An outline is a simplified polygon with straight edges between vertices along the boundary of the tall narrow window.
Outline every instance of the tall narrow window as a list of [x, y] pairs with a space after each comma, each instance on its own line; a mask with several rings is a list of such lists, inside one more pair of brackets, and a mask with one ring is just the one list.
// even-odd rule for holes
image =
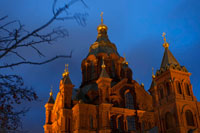
[[170, 83], [168, 81], [166, 84], [167, 94], [170, 95]]
[[179, 94], [182, 94], [181, 86], [180, 82], [176, 82], [177, 86], [177, 90]]
[[174, 127], [175, 127], [175, 121], [173, 115], [169, 112], [168, 111], [165, 115], [165, 117], [166, 129], [170, 129]]
[[135, 117], [133, 116], [129, 116], [127, 117], [128, 127], [128, 131], [131, 131], [136, 130], [135, 121]]
[[187, 124], [189, 126], [194, 126], [194, 120], [192, 112], [189, 110], [188, 109], [185, 113]]
[[129, 92], [125, 94], [125, 107], [130, 109], [134, 109], [134, 102], [132, 94]]
[[118, 124], [117, 127], [118, 125], [118, 130], [121, 131], [123, 126], [122, 117], [119, 117], [118, 120]]
[[111, 116], [110, 121], [110, 125], [111, 129], [116, 129], [115, 126], [116, 128], [115, 124], [116, 125], [115, 117], [113, 116]]
[[67, 119], [66, 119], [65, 123], [65, 127], [68, 132], [70, 132], [70, 127], [71, 129], [70, 125], [71, 126], [70, 122], [71, 122], [69, 118]]
[[68, 121], [68, 132], [70, 132], [71, 126], [70, 122], [71, 122], [69, 118]]
[[47, 124], [48, 123], [49, 124], [53, 123], [51, 121], [51, 111], [49, 111], [48, 120]]
[[187, 95], [190, 96], [190, 91], [189, 84], [185, 83], [185, 90]]
[[94, 117], [90, 116], [90, 128], [93, 129], [93, 118]]
[[162, 99], [164, 97], [163, 90], [161, 87], [160, 92], [160, 98]]

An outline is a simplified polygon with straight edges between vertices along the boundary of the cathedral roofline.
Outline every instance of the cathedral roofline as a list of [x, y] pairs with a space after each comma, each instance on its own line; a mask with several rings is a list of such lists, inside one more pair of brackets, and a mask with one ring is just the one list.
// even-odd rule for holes
[[163, 36], [164, 40], [163, 38], [164, 41], [163, 46], [165, 49], [164, 55], [162, 61], [160, 68], [163, 68], [167, 66], [168, 65], [172, 64], [176, 65], [180, 65], [176, 59], [170, 51], [169, 48], [169, 43], [167, 43], [166, 39], [166, 35], [165, 37], [166, 33], [164, 31]]
[[162, 73], [164, 71], [169, 69], [169, 68], [182, 71], [184, 72], [188, 72], [186, 68], [183, 66], [181, 66], [177, 60], [173, 55], [169, 49], [169, 44], [166, 40], [166, 36], [165, 38], [166, 33], [163, 33], [163, 35], [164, 41], [163, 46], [165, 49], [161, 64], [160, 68], [161, 69], [156, 72], [158, 73]]

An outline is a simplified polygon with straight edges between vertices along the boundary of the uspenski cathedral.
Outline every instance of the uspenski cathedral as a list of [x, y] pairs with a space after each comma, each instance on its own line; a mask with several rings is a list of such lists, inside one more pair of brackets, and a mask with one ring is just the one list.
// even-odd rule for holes
[[109, 39], [107, 33], [108, 27], [103, 22], [103, 18], [101, 18], [101, 23], [97, 28], [98, 33], [96, 41], [91, 45], [88, 54], [82, 61], [81, 67], [82, 73], [82, 82], [75, 96], [72, 95], [74, 87], [73, 83], [70, 78], [68, 67], [64, 70], [63, 77], [60, 82], [59, 91], [54, 101], [52, 92], [50, 92], [50, 96], [48, 101], [45, 106], [46, 110], [46, 119], [44, 127], [44, 132], [47, 133], [137, 133], [189, 133], [191, 132], [200, 133], [200, 105], [193, 93], [190, 77], [191, 73], [187, 71], [185, 67], [181, 65], [169, 50], [169, 45], [166, 40], [165, 35], [163, 33], [164, 41], [163, 45], [164, 49], [164, 53], [160, 68], [154, 75], [152, 72], [152, 82], [148, 92], [144, 89], [144, 85], [139, 83], [132, 78], [132, 72], [125, 58], [120, 56], [115, 45]]

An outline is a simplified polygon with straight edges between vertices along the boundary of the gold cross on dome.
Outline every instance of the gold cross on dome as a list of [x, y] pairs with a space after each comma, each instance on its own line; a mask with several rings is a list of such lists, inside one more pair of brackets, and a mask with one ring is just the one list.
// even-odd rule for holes
[[166, 42], [166, 33], [164, 31], [162, 35], [164, 39], [164, 42]]
[[152, 75], [154, 75], [154, 68], [152, 66]]
[[66, 64], [65, 65], [65, 69], [67, 73], [68, 71], [68, 66], [70, 65]]
[[65, 71], [64, 69], [63, 77], [67, 76], [69, 74], [68, 67], [70, 65], [66, 64], [65, 65]]
[[103, 13], [102, 11], [100, 15], [101, 17], [101, 24], [103, 24]]
[[154, 68], [152, 66], [152, 77], [155, 78], [154, 72]]
[[164, 42], [163, 46], [164, 48], [168, 48], [169, 46], [169, 45], [166, 40], [166, 33], [164, 31], [162, 35], [163, 37]]
[[54, 95], [53, 94], [52, 90], [53, 86], [51, 84], [51, 89], [50, 96]]

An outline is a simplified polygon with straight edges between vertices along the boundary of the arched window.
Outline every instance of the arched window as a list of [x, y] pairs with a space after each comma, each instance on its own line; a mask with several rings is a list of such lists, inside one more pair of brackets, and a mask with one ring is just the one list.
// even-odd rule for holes
[[167, 94], [170, 95], [170, 83], [168, 81], [166, 84]]
[[116, 123], [115, 118], [116, 120], [115, 116], [111, 116], [110, 121], [110, 125], [111, 129], [116, 129]]
[[128, 131], [131, 131], [136, 130], [135, 121], [135, 117], [133, 116], [129, 116], [127, 117], [128, 127]]
[[185, 90], [187, 95], [190, 96], [190, 91], [189, 84], [185, 83]]
[[192, 112], [189, 110], [188, 109], [185, 113], [187, 124], [189, 126], [194, 126], [194, 121]]
[[182, 94], [181, 86], [180, 82], [176, 82], [177, 90], [179, 94]]
[[165, 119], [166, 129], [170, 129], [175, 127], [175, 121], [173, 115], [169, 112], [168, 111], [165, 115]]
[[125, 107], [130, 109], [134, 109], [134, 102], [132, 94], [129, 92], [125, 94]]

